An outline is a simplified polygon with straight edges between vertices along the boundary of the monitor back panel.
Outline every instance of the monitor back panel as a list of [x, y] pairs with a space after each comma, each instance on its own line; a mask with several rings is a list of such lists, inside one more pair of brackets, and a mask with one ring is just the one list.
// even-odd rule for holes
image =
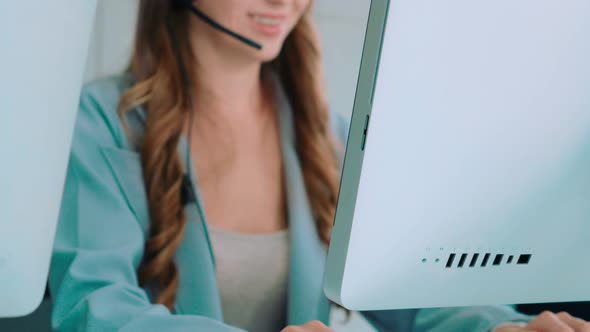
[[536, 0], [479, 2], [475, 1], [373, 0], [345, 160], [334, 231], [328, 259], [325, 290], [329, 297], [350, 308], [361, 310], [590, 300], [590, 141], [590, 2], [583, 0]]
[[0, 317], [25, 315], [35, 309], [43, 297], [67, 166], [73, 130], [96, 5], [96, 1], [57, 0], [44, 2], [0, 1], [0, 74], [0, 296]]

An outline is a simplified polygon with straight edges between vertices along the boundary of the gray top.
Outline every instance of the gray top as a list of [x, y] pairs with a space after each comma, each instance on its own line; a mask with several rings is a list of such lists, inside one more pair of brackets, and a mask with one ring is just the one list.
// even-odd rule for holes
[[244, 234], [225, 231], [209, 226], [211, 240], [216, 261], [217, 281], [220, 291], [224, 320], [227, 324], [254, 332], [279, 332], [286, 326], [287, 299], [289, 260], [289, 247], [288, 230], [281, 231], [270, 234]]

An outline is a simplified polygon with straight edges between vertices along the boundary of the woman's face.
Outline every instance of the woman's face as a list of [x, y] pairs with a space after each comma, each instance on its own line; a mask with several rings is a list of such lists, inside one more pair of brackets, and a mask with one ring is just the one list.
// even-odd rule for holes
[[262, 45], [262, 50], [257, 50], [223, 33], [209, 27], [205, 28], [204, 23], [198, 22], [197, 28], [205, 31], [194, 31], [200, 34], [207, 31], [204, 35], [211, 40], [219, 51], [226, 50], [230, 52], [244, 52], [244, 56], [253, 57], [258, 61], [265, 62], [274, 59], [279, 53], [285, 40], [309, 6], [311, 0], [195, 0], [194, 5], [206, 14], [227, 28]]

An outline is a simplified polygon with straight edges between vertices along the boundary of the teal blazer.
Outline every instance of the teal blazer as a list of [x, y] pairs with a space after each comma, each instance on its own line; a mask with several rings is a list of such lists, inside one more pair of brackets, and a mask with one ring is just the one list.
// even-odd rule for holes
[[[126, 115], [132, 134], [127, 135], [117, 114], [117, 105], [121, 94], [130, 84], [129, 77], [123, 76], [93, 82], [83, 88], [76, 124], [49, 278], [50, 287], [54, 302], [52, 325], [56, 331], [182, 331], [237, 332], [243, 330], [224, 324], [215, 274], [215, 263], [209, 238], [205, 215], [195, 203], [186, 207], [188, 223], [182, 243], [175, 256], [181, 280], [173, 313], [163, 306], [151, 304], [151, 293], [139, 287], [136, 273], [141, 260], [149, 226], [148, 207], [143, 181], [138, 148], [146, 115], [141, 107]], [[295, 149], [293, 123], [289, 103], [280, 91], [280, 121], [282, 150], [286, 175], [286, 191], [291, 244], [288, 313], [288, 325], [298, 325], [317, 319], [329, 325], [330, 303], [322, 292], [322, 284], [326, 249], [317, 235], [305, 189], [300, 163]], [[527, 316], [517, 314], [511, 307], [479, 307], [363, 312], [364, 316], [378, 331], [487, 331], [499, 323], [514, 320], [528, 320]], [[348, 123], [332, 113], [332, 129], [343, 143], [347, 140]], [[180, 154], [185, 154], [186, 141], [183, 137], [179, 147]], [[199, 193], [197, 184], [193, 183], [195, 190]]]

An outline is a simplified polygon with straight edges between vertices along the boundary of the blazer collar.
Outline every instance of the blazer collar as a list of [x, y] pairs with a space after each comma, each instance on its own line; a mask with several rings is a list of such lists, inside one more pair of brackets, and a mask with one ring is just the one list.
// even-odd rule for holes
[[[288, 321], [292, 325], [301, 325], [313, 320], [320, 320], [327, 324], [329, 323], [329, 303], [323, 294], [322, 285], [326, 253], [326, 248], [319, 237], [306, 190], [301, 166], [296, 149], [294, 117], [293, 111], [283, 90], [279, 87], [278, 93], [280, 128], [284, 169], [286, 180], [286, 197], [288, 204], [288, 213], [290, 232], [290, 265]], [[277, 82], [276, 86], [281, 87]]]

